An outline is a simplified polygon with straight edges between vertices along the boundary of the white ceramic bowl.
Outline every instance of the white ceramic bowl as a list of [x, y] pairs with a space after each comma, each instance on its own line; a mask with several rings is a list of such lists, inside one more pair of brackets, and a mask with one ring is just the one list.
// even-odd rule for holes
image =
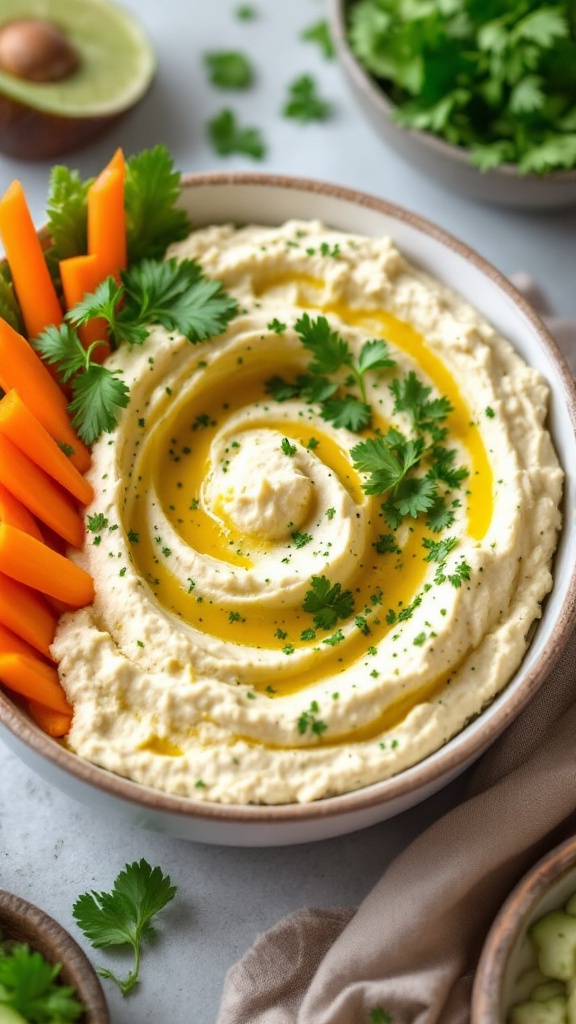
[[394, 120], [394, 106], [376, 80], [358, 61], [348, 43], [346, 13], [350, 6], [350, 0], [329, 0], [332, 36], [337, 54], [349, 86], [362, 112], [387, 145], [391, 146], [415, 168], [438, 180], [449, 189], [455, 189], [475, 199], [512, 207], [540, 209], [576, 205], [576, 170], [561, 170], [542, 176], [534, 174], [520, 175], [513, 164], [504, 164], [483, 173], [470, 163], [468, 153], [464, 148], [452, 145], [432, 133], [403, 127]]
[[576, 890], [576, 836], [572, 836], [547, 854], [523, 877], [503, 905], [491, 928], [482, 951], [475, 978], [472, 999], [471, 1024], [505, 1024], [509, 1010], [517, 1002], [528, 997], [518, 988], [518, 977], [536, 965], [536, 957], [527, 936], [527, 929], [540, 918], [552, 910], [561, 909]]
[[[536, 691], [554, 663], [569, 632], [576, 601], [576, 523], [567, 515], [555, 561], [555, 584], [521, 668], [504, 691], [482, 715], [431, 757], [392, 779], [343, 795], [308, 804], [272, 806], [224, 806], [173, 796], [141, 786], [84, 761], [41, 732], [5, 694], [0, 692], [0, 726], [2, 738], [38, 773], [74, 797], [135, 824], [177, 836], [212, 843], [248, 846], [265, 846], [295, 844], [345, 834], [397, 815], [440, 789], [472, 763], [514, 719]], [[538, 368], [551, 385], [552, 397], [549, 426], [563, 467], [576, 467], [576, 394], [572, 377], [545, 328], [530, 306], [496, 270], [462, 243], [427, 221], [375, 197], [329, 184], [262, 174], [226, 173], [186, 176], [183, 200], [196, 226], [217, 222], [256, 222], [274, 225], [291, 218], [321, 219], [333, 228], [375, 236], [391, 236], [408, 259], [452, 287], [474, 306], [514, 345], [526, 362]], [[574, 508], [575, 484], [573, 472], [567, 473], [564, 501], [566, 508]]]

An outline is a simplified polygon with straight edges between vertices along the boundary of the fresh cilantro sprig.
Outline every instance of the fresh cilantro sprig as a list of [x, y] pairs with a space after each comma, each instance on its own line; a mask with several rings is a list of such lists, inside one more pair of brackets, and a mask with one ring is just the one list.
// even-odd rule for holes
[[93, 353], [103, 342], [96, 342], [85, 350], [76, 331], [66, 323], [58, 327], [52, 326], [45, 329], [33, 342], [34, 347], [40, 354], [45, 362], [58, 368], [59, 376], [63, 383], [69, 384], [72, 396], [69, 408], [73, 416], [72, 423], [86, 444], [93, 444], [100, 434], [112, 430], [116, 422], [119, 410], [127, 406], [129, 399], [129, 389], [118, 375], [118, 371], [112, 371], [97, 363], [93, 358]]
[[155, 930], [151, 923], [152, 918], [174, 898], [177, 888], [158, 866], [153, 868], [144, 860], [125, 865], [116, 878], [111, 892], [88, 892], [81, 895], [73, 905], [73, 915], [81, 930], [95, 948], [129, 945], [134, 952], [134, 967], [125, 979], [119, 979], [109, 968], [98, 968], [98, 973], [103, 977], [111, 979], [118, 985], [123, 995], [127, 995], [137, 983], [139, 977], [142, 943], [154, 935]]
[[333, 629], [339, 619], [346, 619], [354, 613], [354, 599], [351, 590], [343, 591], [340, 583], [331, 584], [330, 580], [324, 576], [311, 576], [311, 589], [305, 594], [302, 609], [314, 615], [313, 620], [315, 627], [327, 631]]
[[332, 40], [328, 23], [325, 19], [321, 19], [302, 31], [300, 37], [304, 41], [312, 42], [318, 45], [322, 54], [325, 59], [329, 60], [333, 58], [335, 54], [335, 48]]
[[85, 1013], [85, 1007], [75, 996], [75, 988], [60, 983], [61, 964], [48, 962], [40, 952], [31, 950], [28, 944], [4, 940], [0, 945], [0, 1013], [3, 1008], [10, 1009], [28, 1024], [65, 1024], [76, 1021]]
[[[332, 329], [326, 316], [311, 317], [306, 312], [295, 322], [295, 329], [303, 346], [314, 355], [307, 368], [310, 373], [299, 375], [293, 383], [288, 383], [277, 375], [266, 382], [267, 392], [279, 402], [298, 396], [308, 403], [320, 405], [320, 415], [335, 426], [358, 432], [370, 424], [371, 408], [367, 400], [366, 376], [368, 372], [386, 369], [397, 365], [390, 356], [387, 344], [384, 340], [369, 340], [364, 343], [356, 359], [348, 343], [338, 331]], [[360, 397], [349, 392], [342, 393], [342, 386], [357, 386]], [[330, 378], [337, 374], [341, 376], [335, 380]], [[346, 371], [346, 376], [342, 379], [342, 371]]]
[[538, 0], [515, 0], [507, 4], [479, 4], [469, 0], [455, 0], [441, 5], [399, 4], [394, 0], [362, 0], [350, 5], [349, 36], [351, 47], [362, 64], [376, 77], [397, 108], [397, 119], [402, 125], [434, 133], [470, 152], [471, 161], [485, 171], [504, 162], [515, 163], [521, 173], [545, 174], [554, 169], [576, 167], [576, 30], [572, 0], [541, 4]]
[[221, 282], [207, 278], [195, 260], [161, 261], [145, 259], [122, 273], [120, 285], [111, 276], [69, 312], [63, 325], [47, 328], [33, 343], [46, 362], [56, 366], [63, 382], [71, 384], [72, 398], [70, 405], [74, 425], [82, 439], [90, 445], [104, 432], [110, 432], [116, 424], [119, 411], [128, 405], [129, 391], [117, 372], [99, 364], [92, 356], [102, 342], [95, 342], [85, 351], [76, 330], [97, 317], [106, 322], [109, 341], [114, 348], [124, 343], [143, 344], [151, 324], [160, 324], [168, 330], [178, 331], [194, 344], [221, 333], [237, 309], [237, 302], [223, 291]]

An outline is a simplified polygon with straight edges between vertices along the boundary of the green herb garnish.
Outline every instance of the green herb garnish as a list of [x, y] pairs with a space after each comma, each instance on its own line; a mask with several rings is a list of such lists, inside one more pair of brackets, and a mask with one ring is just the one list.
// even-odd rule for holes
[[507, 4], [479, 4], [469, 0], [451, 0], [445, 4], [399, 3], [393, 0], [363, 0], [350, 6], [350, 44], [359, 61], [378, 79], [397, 108], [396, 119], [406, 127], [433, 132], [453, 144], [469, 150], [471, 161], [484, 171], [508, 161], [517, 165], [520, 172], [544, 174], [554, 169], [576, 167], [576, 30], [572, 0], [545, 5], [535, 0], [514, 0]]
[[264, 157], [266, 148], [261, 131], [256, 127], [240, 127], [232, 110], [227, 108], [223, 110], [208, 122], [207, 127], [209, 138], [215, 150], [219, 155], [224, 156], [236, 153], [244, 154], [258, 160]]
[[308, 41], [316, 43], [319, 47], [322, 54], [326, 59], [332, 59], [335, 52], [329, 29], [328, 22], [323, 18], [302, 31], [300, 38], [304, 41]]
[[125, 865], [116, 878], [111, 892], [91, 892], [82, 894], [73, 906], [73, 915], [81, 930], [95, 948], [107, 948], [118, 945], [130, 945], [134, 954], [134, 966], [125, 980], [119, 979], [109, 968], [97, 968], [99, 974], [114, 981], [125, 996], [134, 988], [139, 976], [142, 942], [155, 934], [151, 919], [173, 899], [177, 891], [168, 876], [164, 876], [159, 867], [152, 868], [144, 859]]
[[219, 88], [228, 89], [246, 89], [252, 84], [253, 78], [252, 66], [249, 60], [243, 53], [236, 51], [217, 51], [204, 54], [204, 60], [208, 70], [211, 83]]
[[354, 600], [351, 590], [342, 591], [341, 584], [338, 582], [332, 585], [327, 577], [311, 576], [311, 588], [305, 595], [302, 606], [303, 610], [313, 614], [313, 620], [316, 627], [327, 631], [333, 629], [339, 619], [345, 619], [354, 613]]
[[287, 99], [283, 107], [282, 112], [285, 117], [294, 119], [304, 123], [327, 120], [332, 112], [332, 105], [320, 97], [317, 90], [317, 84], [312, 75], [304, 74], [295, 79], [289, 86]]
[[59, 983], [61, 963], [51, 964], [39, 952], [31, 950], [28, 944], [7, 939], [0, 943], [0, 1015], [3, 1008], [14, 1012], [14, 1022], [19, 1019], [28, 1024], [65, 1024], [76, 1021], [85, 1014], [85, 1008], [75, 996], [75, 988]]

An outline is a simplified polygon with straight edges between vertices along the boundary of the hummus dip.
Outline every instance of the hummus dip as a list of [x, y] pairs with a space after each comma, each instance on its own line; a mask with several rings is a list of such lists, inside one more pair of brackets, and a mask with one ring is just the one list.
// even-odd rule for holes
[[114, 432], [96, 442], [89, 478], [97, 495], [86, 513], [86, 543], [76, 559], [95, 579], [94, 605], [63, 616], [52, 648], [75, 716], [67, 742], [79, 755], [114, 772], [167, 792], [226, 804], [306, 802], [357, 789], [400, 772], [434, 752], [487, 706], [510, 679], [523, 658], [532, 626], [551, 583], [550, 563], [557, 541], [562, 474], [546, 428], [548, 386], [480, 316], [454, 293], [407, 263], [390, 241], [337, 233], [316, 222], [289, 222], [280, 228], [216, 226], [194, 232], [169, 255], [194, 258], [238, 300], [238, 314], [220, 336], [196, 345], [157, 326], [142, 347], [122, 347], [108, 360], [130, 387], [131, 399]]

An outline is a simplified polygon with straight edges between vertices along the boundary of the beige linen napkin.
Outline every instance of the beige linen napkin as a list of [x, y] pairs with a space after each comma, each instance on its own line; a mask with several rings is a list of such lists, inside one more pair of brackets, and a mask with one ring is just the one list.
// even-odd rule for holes
[[[241, 960], [228, 971], [217, 1024], [369, 1024], [371, 1009], [385, 1008], [394, 1024], [464, 1024], [468, 1021], [473, 974], [484, 938], [496, 913], [513, 886], [541, 855], [576, 830], [576, 631], [555, 668], [529, 706], [480, 761], [473, 774], [468, 798], [422, 834], [392, 864], [359, 908], [304, 909], [289, 916], [259, 938]], [[576, 371], [576, 322], [548, 319], [549, 326]], [[544, 314], [548, 312], [537, 289], [520, 274], [513, 281]]]

